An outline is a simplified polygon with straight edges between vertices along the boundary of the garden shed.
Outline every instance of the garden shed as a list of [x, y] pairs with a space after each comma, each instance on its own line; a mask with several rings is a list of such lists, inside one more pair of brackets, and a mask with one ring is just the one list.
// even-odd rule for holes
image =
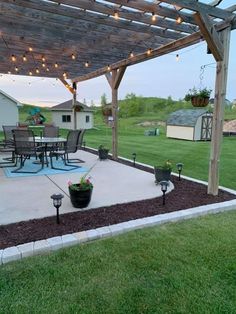
[[[73, 100], [69, 100], [67, 101], [52, 107], [51, 109], [52, 113], [52, 119], [53, 123], [61, 128], [72, 129], [74, 128], [74, 125], [76, 125], [78, 129], [91, 129], [93, 126], [93, 110], [84, 104], [77, 101], [74, 104]], [[76, 110], [73, 110], [73, 109], [75, 105]], [[76, 119], [76, 123], [74, 123], [74, 119]]]
[[211, 113], [204, 109], [185, 109], [187, 110], [182, 109], [174, 112], [170, 114], [167, 123], [167, 137], [194, 141], [207, 140], [211, 140], [212, 128], [212, 113]]
[[2, 129], [2, 126], [5, 125], [17, 125], [17, 124], [19, 121], [19, 116], [18, 109], [21, 105], [22, 104], [6, 93], [4, 91], [0, 90], [0, 129]]

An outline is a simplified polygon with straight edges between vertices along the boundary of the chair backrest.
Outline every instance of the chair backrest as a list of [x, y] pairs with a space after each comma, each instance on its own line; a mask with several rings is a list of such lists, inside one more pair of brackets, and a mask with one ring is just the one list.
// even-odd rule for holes
[[80, 137], [81, 130], [71, 130], [68, 132], [67, 139], [67, 140], [65, 148], [66, 153], [75, 153], [77, 151], [78, 147], [79, 135]]
[[59, 127], [53, 126], [45, 126], [43, 130], [43, 136], [46, 137], [58, 137], [59, 135]]
[[12, 131], [18, 128], [17, 127], [16, 125], [12, 126], [14, 125], [8, 125], [6, 126], [2, 126], [3, 129], [5, 142], [11, 142], [13, 139], [13, 135]]
[[81, 132], [80, 133], [78, 143], [78, 148], [81, 148], [82, 147], [84, 134], [86, 130], [87, 129], [80, 129]]
[[13, 134], [15, 149], [15, 153], [19, 155], [29, 154], [29, 153], [34, 151], [36, 150], [35, 139], [34, 134], [32, 130], [19, 129], [15, 129], [14, 131], [13, 129]]

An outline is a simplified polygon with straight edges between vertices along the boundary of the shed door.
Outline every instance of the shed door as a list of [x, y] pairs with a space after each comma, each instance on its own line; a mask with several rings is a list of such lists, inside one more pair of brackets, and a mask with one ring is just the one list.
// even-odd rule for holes
[[212, 116], [203, 116], [202, 119], [201, 137], [201, 140], [211, 140], [212, 130]]

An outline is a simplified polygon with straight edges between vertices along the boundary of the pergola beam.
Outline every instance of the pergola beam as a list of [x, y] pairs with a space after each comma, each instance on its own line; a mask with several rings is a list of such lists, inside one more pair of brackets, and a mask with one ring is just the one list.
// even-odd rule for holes
[[206, 14], [200, 13], [196, 13], [195, 15], [195, 19], [199, 26], [202, 34], [207, 42], [209, 48], [211, 52], [214, 56], [217, 62], [218, 61], [222, 61], [223, 59], [223, 55], [224, 51], [223, 46], [219, 38], [219, 36], [215, 28], [215, 27], [210, 19]]
[[74, 95], [75, 91], [67, 82], [64, 78], [59, 78], [59, 79], [66, 88]]

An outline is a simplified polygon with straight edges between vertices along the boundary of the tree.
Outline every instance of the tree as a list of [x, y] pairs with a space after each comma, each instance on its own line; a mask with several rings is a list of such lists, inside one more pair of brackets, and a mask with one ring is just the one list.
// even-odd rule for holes
[[101, 105], [104, 106], [107, 104], [107, 98], [105, 92], [101, 97]]

